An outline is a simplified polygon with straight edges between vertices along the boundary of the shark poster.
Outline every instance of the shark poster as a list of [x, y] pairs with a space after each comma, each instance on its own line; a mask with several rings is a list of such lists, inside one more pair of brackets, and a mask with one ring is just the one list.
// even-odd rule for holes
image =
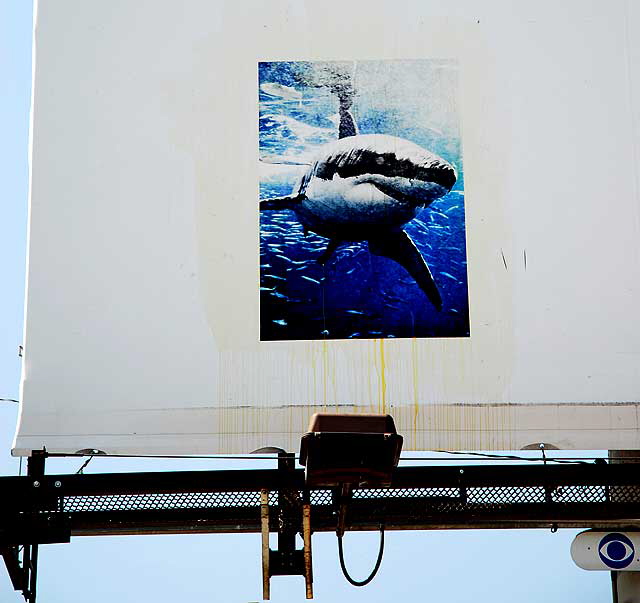
[[260, 340], [277, 340], [469, 337], [469, 325], [463, 167], [457, 101], [458, 66], [454, 60], [420, 60], [301, 62], [262, 62], [258, 65], [260, 180]]

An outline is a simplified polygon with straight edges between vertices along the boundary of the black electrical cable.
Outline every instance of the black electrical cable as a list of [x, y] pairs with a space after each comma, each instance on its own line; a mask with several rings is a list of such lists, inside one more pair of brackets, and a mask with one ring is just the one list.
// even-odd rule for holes
[[380, 567], [384, 550], [384, 525], [380, 525], [380, 543], [378, 556], [374, 567], [371, 573], [365, 580], [359, 581], [355, 580], [350, 576], [345, 564], [344, 559], [343, 547], [342, 540], [343, 536], [338, 533], [338, 548], [340, 565], [344, 576], [351, 585], [361, 587], [370, 583], [376, 575]]
[[94, 457], [92, 454], [82, 465], [76, 472], [76, 474], [83, 474], [84, 470], [93, 459]]
[[[277, 455], [261, 455], [249, 454], [227, 455], [167, 455], [115, 454], [110, 453], [98, 455], [102, 458], [117, 458], [136, 459], [140, 458], [151, 459], [174, 459], [178, 460], [191, 459], [220, 460], [246, 460], [250, 461], [261, 460], [277, 460]], [[491, 462], [495, 460], [538, 463], [542, 463], [542, 459], [538, 457], [525, 457], [510, 455], [505, 455], [458, 451], [447, 451], [437, 450], [438, 453], [452, 455], [472, 457], [463, 460], [475, 462]], [[562, 464], [585, 464], [585, 462], [605, 458], [593, 456], [582, 456], [580, 457], [558, 458], [547, 457], [547, 461]], [[435, 462], [458, 462], [457, 458], [408, 456], [400, 458], [400, 462], [414, 461]], [[50, 458], [59, 457], [86, 456], [86, 454], [48, 453]], [[640, 456], [627, 458], [624, 460], [640, 460]], [[299, 459], [300, 455], [294, 455], [294, 458]]]

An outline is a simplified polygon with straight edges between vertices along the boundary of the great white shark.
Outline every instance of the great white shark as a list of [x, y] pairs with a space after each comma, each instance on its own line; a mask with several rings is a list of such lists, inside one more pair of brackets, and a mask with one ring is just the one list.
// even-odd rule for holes
[[339, 245], [344, 242], [367, 241], [371, 253], [389, 258], [401, 265], [414, 279], [436, 309], [442, 310], [442, 299], [428, 265], [403, 227], [435, 200], [447, 194], [455, 184], [457, 177], [454, 167], [444, 159], [408, 140], [384, 134], [358, 134], [356, 125], [350, 112], [351, 98], [339, 93], [340, 104], [338, 140], [328, 143], [320, 148], [315, 159], [307, 168], [289, 196], [261, 200], [260, 211], [291, 209], [306, 229], [329, 239], [329, 244], [319, 261], [325, 264]]

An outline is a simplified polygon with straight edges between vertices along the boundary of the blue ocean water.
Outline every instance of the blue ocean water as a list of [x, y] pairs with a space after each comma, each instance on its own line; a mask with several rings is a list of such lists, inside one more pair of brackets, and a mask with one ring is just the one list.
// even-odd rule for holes
[[[321, 65], [349, 70], [355, 90], [353, 113], [360, 133], [388, 134], [408, 139], [448, 160], [455, 167], [459, 177], [452, 191], [426, 208], [404, 227], [428, 264], [444, 301], [442, 311], [437, 311], [405, 269], [388, 258], [369, 253], [366, 242], [345, 242], [324, 266], [317, 261], [330, 241], [312, 232], [306, 233], [292, 210], [260, 212], [260, 286], [261, 340], [287, 340], [416, 337], [468, 337], [469, 327], [464, 191], [461, 147], [456, 103], [457, 71], [453, 62], [420, 60], [416, 61], [370, 61], [354, 63], [326, 63]], [[318, 85], [319, 77], [306, 77], [318, 73], [317, 63], [280, 62], [259, 64], [259, 137], [261, 166], [260, 199], [289, 195], [306, 166], [297, 164], [310, 161], [322, 145], [337, 139], [337, 100], [327, 86]]]

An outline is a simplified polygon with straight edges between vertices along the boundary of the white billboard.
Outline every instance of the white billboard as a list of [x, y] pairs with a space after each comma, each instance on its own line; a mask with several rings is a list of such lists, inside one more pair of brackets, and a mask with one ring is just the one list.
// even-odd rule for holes
[[629, 2], [544, 2], [517, 6], [507, 0], [454, 2], [190, 2], [39, 0], [36, 20], [28, 274], [22, 406], [14, 452], [99, 450], [113, 454], [244, 453], [268, 445], [294, 450], [314, 411], [390, 412], [408, 449], [516, 449], [539, 443], [573, 449], [638, 449], [640, 376], [639, 129], [640, 8]]

